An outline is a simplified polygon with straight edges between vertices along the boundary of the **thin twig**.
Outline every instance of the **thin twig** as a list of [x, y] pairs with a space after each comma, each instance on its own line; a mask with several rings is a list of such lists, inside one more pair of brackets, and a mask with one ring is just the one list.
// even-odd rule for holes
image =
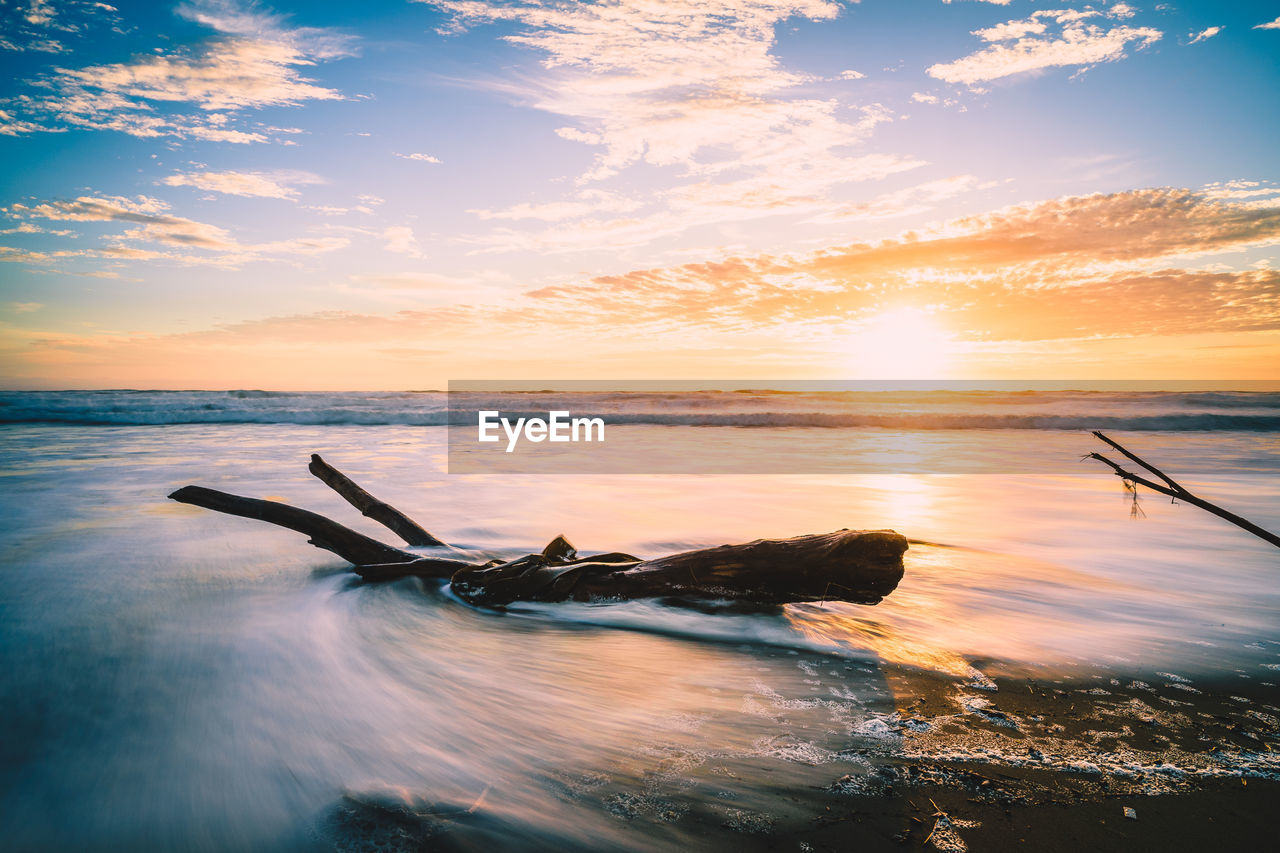
[[935, 818], [935, 823], [929, 834], [922, 843], [922, 846], [927, 847], [930, 841], [936, 832], [939, 825], [943, 819], [948, 819], [947, 813], [940, 808], [931, 797], [929, 802], [934, 806], [935, 810], [933, 815]]
[[1084, 458], [1090, 458], [1104, 463], [1112, 468], [1116, 474], [1124, 479], [1146, 487], [1154, 491], [1173, 497], [1183, 497], [1189, 494], [1184, 491], [1177, 492], [1165, 486], [1158, 484], [1124, 469], [1108, 458], [1098, 453], [1090, 453]]
[[1169, 487], [1178, 492], [1183, 493], [1188, 491], [1159, 469], [1135, 455], [1099, 431], [1093, 431], [1093, 435], [1109, 445], [1129, 459], [1157, 476], [1166, 483]]
[[1143, 460], [1100, 432], [1094, 431], [1094, 435], [1146, 470], [1151, 472], [1164, 481], [1167, 485], [1161, 485], [1125, 469], [1115, 462], [1098, 453], [1089, 453], [1085, 458], [1097, 460], [1112, 468], [1113, 472], [1128, 483], [1146, 487], [1156, 492], [1185, 502], [1218, 516], [1280, 548], [1280, 537], [1248, 520], [1193, 494], [1167, 476], [1161, 471]]

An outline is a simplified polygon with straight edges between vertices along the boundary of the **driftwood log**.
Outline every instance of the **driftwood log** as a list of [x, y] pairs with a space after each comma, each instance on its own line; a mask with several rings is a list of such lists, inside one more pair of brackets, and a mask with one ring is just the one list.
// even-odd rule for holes
[[471, 562], [399, 511], [377, 499], [315, 454], [308, 469], [365, 515], [395, 531], [410, 544], [435, 547], [435, 554], [423, 555], [392, 547], [352, 530], [324, 516], [279, 502], [244, 497], [197, 486], [185, 486], [168, 495], [172, 500], [281, 526], [308, 535], [310, 543], [352, 562], [355, 572], [370, 582], [412, 576], [450, 581], [452, 590], [468, 604], [499, 606], [521, 601], [542, 602], [622, 600], [654, 597], [702, 600], [726, 600], [767, 604], [830, 600], [874, 604], [893, 591], [904, 574], [903, 555], [908, 546], [906, 538], [891, 530], [860, 531], [850, 530], [702, 549], [646, 560], [628, 554], [612, 553], [580, 557], [567, 539], [558, 535], [542, 552], [508, 561]]

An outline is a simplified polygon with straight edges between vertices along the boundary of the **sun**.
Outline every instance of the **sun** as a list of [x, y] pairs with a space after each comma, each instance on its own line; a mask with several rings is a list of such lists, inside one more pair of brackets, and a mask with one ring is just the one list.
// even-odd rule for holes
[[948, 375], [956, 348], [952, 335], [933, 313], [915, 307], [900, 307], [878, 312], [854, 329], [850, 341], [851, 366], [858, 375], [878, 379], [933, 379]]

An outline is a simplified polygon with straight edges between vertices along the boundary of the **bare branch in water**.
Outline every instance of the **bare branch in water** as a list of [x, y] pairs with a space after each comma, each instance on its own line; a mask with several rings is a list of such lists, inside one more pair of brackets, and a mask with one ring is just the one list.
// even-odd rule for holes
[[311, 544], [330, 551], [354, 564], [385, 563], [399, 563], [417, 560], [418, 555], [400, 550], [363, 535], [319, 514], [276, 501], [248, 498], [197, 486], [185, 486], [168, 495], [173, 500], [224, 513], [262, 521], [297, 531], [310, 537]]
[[312, 454], [309, 468], [310, 472], [333, 489], [366, 517], [384, 525], [402, 538], [409, 546], [445, 546], [444, 542], [438, 539], [396, 508], [376, 498], [340, 471], [327, 463], [317, 454]]
[[1122, 446], [1099, 431], [1093, 431], [1093, 435], [1112, 447], [1126, 457], [1161, 479], [1172, 489], [1179, 491], [1186, 491], [1180, 485], [1161, 471], [1130, 452]]
[[1113, 448], [1148, 472], [1160, 479], [1164, 483], [1158, 483], [1127, 470], [1112, 460], [1098, 453], [1090, 453], [1085, 457], [1099, 461], [1110, 467], [1115, 475], [1121, 477], [1127, 489], [1132, 492], [1133, 498], [1131, 517], [1143, 513], [1137, 506], [1137, 486], [1143, 486], [1156, 492], [1195, 506], [1226, 520], [1280, 548], [1280, 537], [1249, 521], [1193, 494], [1157, 468], [1145, 461], [1099, 431], [1093, 431], [1093, 435]]
[[[698, 601], [734, 601], [765, 605], [833, 599], [874, 605], [894, 590], [904, 574], [903, 555], [909, 546], [906, 538], [891, 530], [849, 530], [701, 549], [645, 560], [619, 551], [580, 557], [570, 541], [559, 535], [540, 552], [509, 561], [465, 562], [457, 551], [423, 556], [386, 545], [316, 513], [278, 502], [240, 496], [190, 485], [171, 493], [173, 500], [224, 513], [259, 520], [307, 534], [311, 542], [354, 563], [354, 571], [367, 581], [392, 580], [409, 576], [449, 580], [452, 592], [466, 603], [496, 608], [517, 602], [600, 601], [648, 598], [675, 598]], [[378, 500], [318, 456], [313, 456], [310, 470], [370, 518], [379, 521], [406, 539], [449, 548], [394, 508]]]

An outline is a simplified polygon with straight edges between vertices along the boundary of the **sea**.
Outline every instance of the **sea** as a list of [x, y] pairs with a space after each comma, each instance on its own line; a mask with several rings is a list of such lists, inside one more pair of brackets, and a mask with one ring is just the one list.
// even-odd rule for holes
[[[1271, 751], [1280, 713], [1280, 550], [1222, 519], [1139, 487], [1137, 498], [1090, 451], [1120, 457], [1090, 433], [1099, 429], [1197, 494], [1269, 530], [1280, 531], [1280, 391], [1071, 388], [1046, 389], [686, 390], [668, 393], [526, 392], [527, 413], [566, 408], [604, 417], [613, 447], [662, 448], [663, 465], [601, 470], [566, 463], [543, 475], [467, 466], [450, 448], [451, 410], [446, 392], [0, 391], [0, 844], [10, 850], [578, 850], [801, 849], [819, 803], [906, 759], [1124, 778], [1151, 794], [1207, 778], [1280, 779]], [[754, 609], [650, 600], [471, 608], [436, 581], [360, 582], [345, 562], [293, 532], [168, 501], [172, 490], [191, 483], [308, 508], [390, 543], [401, 544], [306, 471], [314, 452], [451, 544], [479, 558], [523, 556], [563, 533], [582, 553], [624, 551], [646, 557], [729, 543], [846, 529], [894, 529], [911, 540], [900, 587], [875, 607], [828, 601]], [[1001, 710], [1006, 695], [1077, 695], [1095, 734], [1070, 739], [1037, 712]], [[1167, 749], [1125, 741], [1142, 727], [1167, 727]], [[763, 465], [782, 447], [805, 448], [789, 465]], [[944, 697], [930, 714], [918, 709], [924, 695]], [[1213, 714], [1237, 721], [1220, 734]]]

